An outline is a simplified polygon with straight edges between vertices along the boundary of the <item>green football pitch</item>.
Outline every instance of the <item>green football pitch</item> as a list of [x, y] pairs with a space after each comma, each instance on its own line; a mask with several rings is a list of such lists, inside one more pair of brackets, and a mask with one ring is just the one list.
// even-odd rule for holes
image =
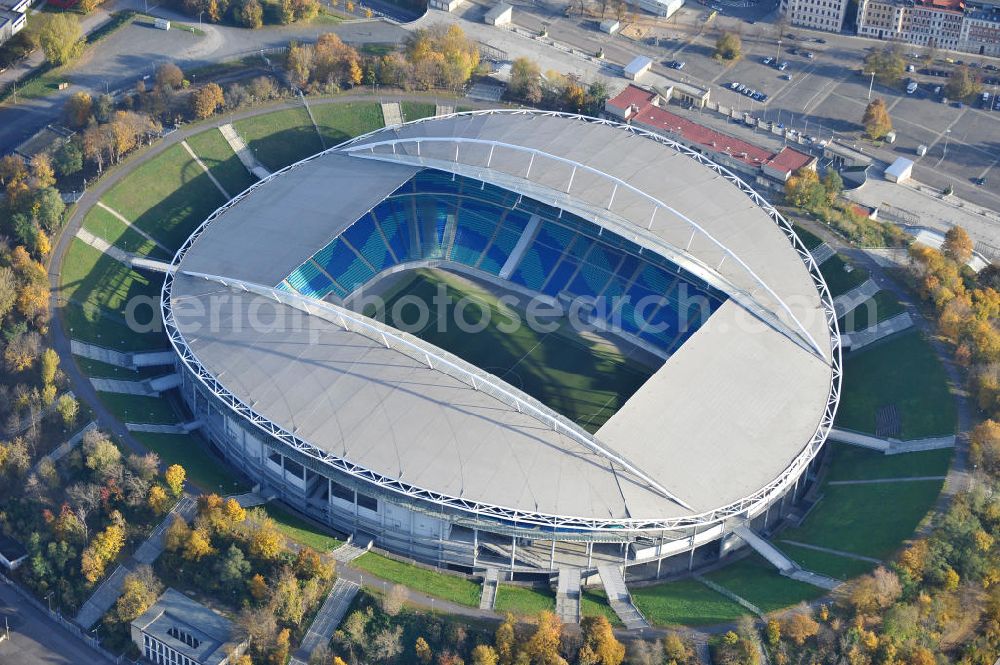
[[[600, 428], [652, 374], [658, 366], [646, 352], [608, 337], [575, 331], [565, 318], [558, 320], [558, 329], [550, 332], [537, 331], [527, 324], [522, 311], [499, 301], [502, 294], [497, 286], [482, 284], [445, 271], [421, 269], [402, 276], [384, 295], [384, 315], [372, 306], [362, 308], [365, 314], [383, 319], [387, 324], [413, 334], [497, 376], [592, 432]], [[419, 328], [418, 308], [426, 305], [427, 322]], [[464, 329], [455, 323], [458, 308], [460, 317], [478, 331]], [[446, 296], [438, 306], [433, 299], [440, 288]], [[516, 326], [509, 325], [514, 319], [522, 322]], [[464, 298], [465, 306], [456, 307]]]

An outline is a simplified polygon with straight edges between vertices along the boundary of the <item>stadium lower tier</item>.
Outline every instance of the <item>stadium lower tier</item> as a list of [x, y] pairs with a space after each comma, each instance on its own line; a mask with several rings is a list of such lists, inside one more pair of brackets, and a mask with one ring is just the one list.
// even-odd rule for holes
[[[745, 522], [745, 514], [732, 522], [704, 517], [693, 524], [673, 529], [626, 530], [619, 528], [584, 528], [548, 527], [491, 519], [376, 486], [295, 449], [255, 428], [250, 422], [235, 418], [227, 406], [181, 365], [181, 397], [203, 426], [202, 432], [223, 457], [258, 485], [260, 495], [277, 497], [304, 514], [340, 533], [354, 535], [357, 541], [371, 540], [380, 548], [433, 565], [467, 572], [492, 567], [517, 576], [550, 575], [567, 566], [593, 572], [602, 564], [627, 564], [630, 579], [651, 578], [709, 565], [729, 550], [745, 544], [730, 529]], [[819, 457], [800, 475], [749, 514], [753, 528], [764, 530], [780, 521], [804, 494], [818, 464]]]
[[661, 256], [577, 216], [484, 182], [432, 169], [425, 168], [290, 273], [277, 287], [315, 298], [344, 299], [392, 267], [420, 260], [436, 260], [459, 264], [518, 285], [530, 291], [561, 299], [588, 298], [595, 302], [594, 314], [612, 330], [634, 336], [667, 356], [681, 346], [725, 300], [727, 296]]

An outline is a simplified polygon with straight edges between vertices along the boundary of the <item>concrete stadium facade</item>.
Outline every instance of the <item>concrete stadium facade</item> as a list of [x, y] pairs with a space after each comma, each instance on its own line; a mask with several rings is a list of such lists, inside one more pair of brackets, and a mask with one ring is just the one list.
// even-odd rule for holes
[[[183, 399], [221, 455], [263, 488], [318, 521], [414, 560], [467, 571], [491, 567], [519, 574], [547, 574], [567, 566], [591, 571], [601, 564], [625, 564], [633, 576], [648, 577], [696, 567], [741, 544], [732, 529], [743, 524], [765, 529], [779, 521], [803, 494], [836, 412], [840, 389], [839, 335], [831, 298], [815, 261], [780, 214], [734, 174], [669, 139], [617, 123], [551, 113], [498, 111], [457, 114], [375, 131], [289, 167], [248, 189], [214, 213], [177, 252], [160, 301], [165, 326], [178, 357]], [[337, 297], [318, 301], [273, 285], [275, 272], [242, 265], [255, 262], [228, 224], [253, 237], [254, 198], [267, 194], [280, 203], [286, 183], [309, 179], [309, 169], [325, 161], [352, 171], [433, 168], [474, 177], [575, 214], [676, 261], [727, 292], [731, 304], [691, 337], [604, 427], [591, 436], [520, 391], [442, 351], [348, 310]], [[304, 315], [334, 339], [318, 361], [282, 355], [282, 365], [300, 363], [301, 377], [337, 350], [357, 344], [372, 367], [414, 362], [423, 378], [451, 395], [497, 402], [499, 426], [514, 431], [529, 417], [558, 457], [539, 459], [523, 478], [498, 478], [482, 491], [453, 482], [454, 476], [473, 477], [482, 469], [456, 465], [453, 454], [420, 450], [394, 468], [373, 450], [387, 446], [381, 438], [360, 435], [332, 437], [328, 420], [298, 421], [276, 402], [295, 402], [294, 384], [263, 389], [261, 375], [236, 375], [242, 367], [259, 362], [264, 377], [284, 371], [240, 335], [238, 322], [223, 322], [223, 331], [196, 336], [179, 323], [179, 306], [222, 292]], [[651, 185], [632, 185], [615, 153], [617, 140], [624, 156], [641, 147], [640, 161], [661, 158], [680, 174], [704, 174], [701, 197], [729, 198], [721, 208], [740, 212], [703, 221]], [[599, 160], [585, 161], [571, 147], [540, 143], [556, 129], [565, 129], [575, 145], [591, 138], [613, 148]], [[736, 416], [727, 424], [726, 406], [772, 398], [776, 413]], [[570, 497], [540, 498], [552, 478], [586, 476], [588, 484], [566, 490]], [[742, 349], [730, 325], [749, 312], [751, 345]], [[383, 195], [377, 192], [370, 200], [344, 203], [343, 219], [355, 219]], [[729, 228], [759, 224], [758, 239], [726, 241]], [[664, 422], [656, 413], [691, 392], [692, 397]], [[331, 388], [322, 405], [344, 405], [349, 397]], [[601, 503], [605, 484], [619, 488], [622, 501]], [[419, 403], [387, 400], [379, 407], [417, 410]], [[709, 366], [723, 347], [735, 347], [717, 370]], [[504, 489], [519, 482], [528, 487], [527, 500]], [[307, 233], [301, 252], [312, 252], [319, 241]], [[679, 226], [689, 235], [686, 249], [673, 235]], [[453, 432], [455, 451], [471, 444]], [[414, 461], [423, 459], [432, 470], [413, 471]], [[704, 395], [717, 393], [721, 402], [709, 405]], [[745, 430], [745, 441], [733, 441], [733, 433]], [[479, 466], [501, 465], [499, 456]], [[598, 182], [609, 188], [591, 196]], [[580, 495], [593, 486], [596, 499]], [[281, 344], [299, 343], [284, 333]], [[803, 406], [792, 418], [790, 404]], [[234, 255], [219, 258], [220, 246]], [[662, 440], [662, 450], [645, 452]], [[570, 458], [559, 474], [553, 468]]]

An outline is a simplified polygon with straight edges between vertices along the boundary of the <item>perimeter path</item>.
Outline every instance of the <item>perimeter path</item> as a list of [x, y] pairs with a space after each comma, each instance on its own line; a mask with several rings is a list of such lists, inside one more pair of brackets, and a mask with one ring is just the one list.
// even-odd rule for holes
[[[59, 236], [47, 266], [51, 291], [50, 310], [55, 313], [50, 324], [52, 346], [60, 356], [61, 367], [65, 372], [76, 396], [92, 408], [97, 422], [101, 429], [119, 438], [134, 452], [143, 453], [148, 451], [129, 431], [102, 403], [88, 377], [80, 372], [73, 358], [71, 342], [59, 309], [61, 266], [70, 245], [81, 229], [84, 216], [111, 188], [128, 175], [138, 166], [194, 135], [225, 123], [288, 109], [301, 108], [301, 100], [290, 99], [262, 107], [246, 109], [214, 118], [209, 121], [187, 125], [173, 132], [139, 154], [130, 157], [116, 168], [107, 170], [104, 176], [81, 197]], [[393, 99], [432, 103], [436, 103], [441, 97], [429, 96], [410, 96], [398, 91], [381, 90], [378, 97], [365, 94], [340, 95], [329, 97], [315, 97], [314, 104]], [[488, 108], [496, 106], [463, 99], [463, 104], [471, 107]]]

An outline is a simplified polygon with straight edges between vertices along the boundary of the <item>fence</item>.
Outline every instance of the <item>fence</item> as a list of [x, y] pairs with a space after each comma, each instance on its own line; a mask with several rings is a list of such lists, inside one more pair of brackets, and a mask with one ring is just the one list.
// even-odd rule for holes
[[54, 622], [60, 625], [71, 634], [83, 642], [105, 661], [118, 665], [134, 662], [125, 658], [124, 654], [115, 656], [101, 647], [98, 639], [87, 634], [74, 623], [62, 616], [59, 612], [50, 610], [30, 594], [0, 572], [0, 582], [8, 585], [26, 601], [41, 613], [45, 614]]

